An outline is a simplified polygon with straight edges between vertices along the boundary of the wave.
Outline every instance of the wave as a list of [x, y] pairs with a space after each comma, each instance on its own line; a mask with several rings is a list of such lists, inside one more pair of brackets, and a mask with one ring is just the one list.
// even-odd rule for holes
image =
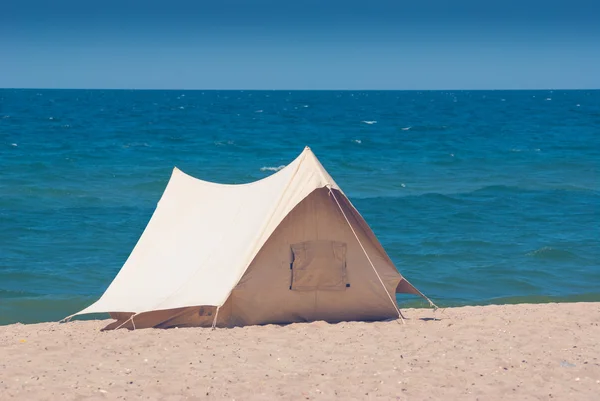
[[473, 197], [497, 198], [505, 198], [519, 196], [543, 196], [537, 200], [549, 202], [554, 201], [556, 196], [564, 198], [567, 194], [579, 198], [585, 195], [593, 198], [600, 197], [600, 191], [592, 189], [572, 186], [567, 186], [559, 188], [549, 188], [545, 189], [533, 188], [526, 188], [514, 186], [502, 185], [491, 185], [471, 189], [467, 188], [462, 188], [450, 189], [443, 191], [431, 191], [423, 190], [421, 193], [414, 185], [410, 187], [411, 191], [409, 193], [405, 188], [410, 186], [399, 182], [395, 187], [386, 186], [374, 188], [370, 191], [368, 187], [362, 187], [360, 192], [348, 191], [350, 198], [358, 200], [367, 199], [379, 199], [383, 200], [398, 199], [427, 199], [437, 201], [445, 201], [461, 203], [474, 200]]
[[540, 152], [541, 150], [540, 148], [528, 149], [515, 148], [511, 148], [510, 151], [511, 152], [515, 153], [528, 152]]
[[411, 131], [424, 132], [443, 131], [447, 130], [451, 127], [449, 127], [445, 125], [414, 125], [416, 126], [401, 127], [400, 130], [403, 131]]
[[450, 238], [444, 241], [428, 240], [422, 242], [422, 246], [433, 247], [448, 247], [455, 248], [459, 247], [476, 248], [492, 248], [498, 245], [493, 242], [483, 240], [467, 239], [454, 239]]
[[134, 142], [132, 143], [127, 143], [123, 145], [122, 144], [123, 148], [138, 147], [151, 147], [148, 143]]
[[235, 142], [232, 140], [228, 140], [224, 141], [216, 141], [215, 140], [214, 145], [219, 146], [235, 145]]
[[[499, 305], [532, 304], [559, 303], [596, 302], [600, 302], [600, 293], [586, 293], [584, 294], [560, 295], [522, 295], [516, 296], [498, 297], [485, 300], [475, 300], [462, 298], [438, 297], [433, 296], [433, 299], [437, 306], [442, 308], [449, 307], [476, 306]], [[402, 294], [397, 294], [397, 300], [399, 305], [404, 308], [430, 308], [429, 304], [425, 301], [421, 299], [414, 299], [413, 297], [405, 299]]]
[[474, 305], [494, 305], [517, 304], [522, 304], [526, 303], [531, 304], [552, 303], [594, 302], [600, 302], [600, 293], [587, 293], [583, 294], [561, 295], [537, 295], [517, 296], [513, 296], [493, 298], [488, 301], [474, 303]]
[[470, 194], [491, 193], [500, 194], [504, 193], [508, 194], [531, 193], [553, 193], [578, 192], [583, 192], [595, 195], [600, 195], [599, 191], [593, 189], [575, 186], [566, 184], [559, 187], [545, 188], [530, 188], [507, 185], [493, 185], [485, 186], [465, 192], [460, 193], [463, 195]]
[[14, 298], [33, 297], [39, 297], [43, 295], [41, 295], [36, 293], [24, 291], [1, 289], [0, 287], [0, 299]]
[[281, 166], [274, 167], [268, 166], [264, 166], [260, 168], [260, 171], [271, 171], [276, 172], [281, 170], [287, 166], [283, 165], [279, 165]]
[[383, 194], [378, 194], [358, 196], [352, 195], [350, 192], [350, 199], [363, 200], [385, 201], [397, 199], [420, 199], [427, 198], [432, 200], [449, 202], [460, 203], [464, 203], [464, 199], [459, 199], [451, 195], [433, 192], [428, 192], [419, 194], [409, 193], [406, 192], [407, 185], [403, 183], [400, 183], [398, 188], [391, 193]]
[[571, 252], [551, 247], [546, 246], [541, 248], [540, 248], [530, 252], [526, 253], [526, 256], [543, 259], [560, 260], [579, 259], [579, 256]]

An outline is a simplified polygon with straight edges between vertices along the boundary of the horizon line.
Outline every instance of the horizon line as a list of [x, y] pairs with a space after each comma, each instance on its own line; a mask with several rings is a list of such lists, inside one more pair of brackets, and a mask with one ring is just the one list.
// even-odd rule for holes
[[469, 88], [409, 89], [391, 88], [385, 89], [363, 88], [348, 89], [330, 88], [314, 88], [310, 89], [290, 88], [280, 88], [276, 89], [262, 88], [205, 88], [127, 88], [116, 88], [74, 87], [67, 87], [63, 88], [57, 87], [0, 87], [0, 90], [81, 90], [100, 91], [104, 90], [111, 91], [274, 91], [306, 91], [336, 91], [338, 92], [345, 91], [349, 92], [354, 91], [372, 92], [377, 91], [381, 92], [388, 91], [403, 91], [407, 92], [428, 91], [595, 91], [600, 90], [600, 87], [596, 88], [576, 88], [560, 87], [538, 88]]

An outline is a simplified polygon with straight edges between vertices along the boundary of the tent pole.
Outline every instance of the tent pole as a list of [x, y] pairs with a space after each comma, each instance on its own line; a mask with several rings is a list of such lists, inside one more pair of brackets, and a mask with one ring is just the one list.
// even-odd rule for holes
[[328, 186], [329, 192], [333, 197], [341, 212], [362, 249], [366, 257], [374, 271], [380, 282], [384, 290], [394, 307], [397, 313], [403, 324], [405, 324], [404, 318], [400, 310], [385, 286], [385, 285], [364, 247], [344, 211], [335, 194], [330, 186]]

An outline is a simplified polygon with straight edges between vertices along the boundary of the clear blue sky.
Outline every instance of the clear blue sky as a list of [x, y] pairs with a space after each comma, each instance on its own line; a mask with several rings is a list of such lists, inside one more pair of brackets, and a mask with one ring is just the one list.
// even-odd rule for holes
[[417, 1], [349, 0], [139, 0], [5, 0], [0, 3], [0, 87], [39, 88], [302, 89], [465, 89], [600, 88], [600, 0], [421, 0]]

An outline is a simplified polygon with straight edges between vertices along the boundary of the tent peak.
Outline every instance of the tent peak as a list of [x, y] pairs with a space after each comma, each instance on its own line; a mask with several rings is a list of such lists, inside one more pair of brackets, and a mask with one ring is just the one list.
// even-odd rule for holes
[[[309, 146], [305, 146], [304, 150], [292, 161], [279, 170], [267, 176], [254, 181], [239, 183], [229, 183], [229, 184], [205, 180], [189, 174], [177, 167], [173, 165], [171, 176], [171, 180], [176, 179], [183, 179], [204, 184], [223, 187], [242, 187], [253, 186], [265, 182], [269, 182], [279, 176], [290, 175], [289, 173], [295, 171], [302, 167], [303, 170], [314, 171], [320, 178], [320, 185], [317, 185], [318, 188], [323, 187], [333, 188], [341, 190], [320, 162]], [[296, 175], [293, 172], [291, 176]]]
[[314, 153], [310, 147], [309, 146], [305, 146], [304, 150], [303, 150], [302, 154], [310, 154], [316, 157]]

